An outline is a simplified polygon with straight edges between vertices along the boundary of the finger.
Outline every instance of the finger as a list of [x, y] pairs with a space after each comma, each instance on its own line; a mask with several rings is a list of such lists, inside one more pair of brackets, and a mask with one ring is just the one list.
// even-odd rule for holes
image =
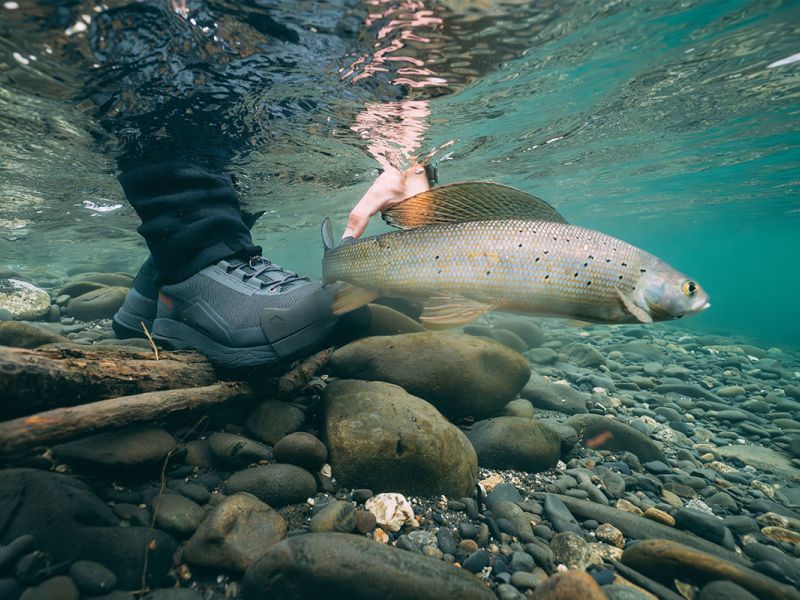
[[360, 237], [363, 233], [369, 221], [369, 216], [361, 212], [354, 209], [350, 214], [348, 220], [345, 230], [342, 237], [345, 238], [350, 236], [356, 238]]

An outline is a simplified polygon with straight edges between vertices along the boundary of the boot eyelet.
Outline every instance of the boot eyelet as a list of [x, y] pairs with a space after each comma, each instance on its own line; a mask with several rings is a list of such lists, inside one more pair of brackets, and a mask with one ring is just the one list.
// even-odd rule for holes
[[271, 293], [274, 293], [280, 290], [278, 285], [273, 285], [275, 286], [270, 286], [267, 291]]

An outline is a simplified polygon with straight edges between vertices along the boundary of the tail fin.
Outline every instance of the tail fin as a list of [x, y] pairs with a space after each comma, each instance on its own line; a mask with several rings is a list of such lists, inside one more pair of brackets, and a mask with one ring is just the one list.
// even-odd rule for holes
[[334, 240], [333, 235], [332, 224], [330, 218], [326, 217], [321, 225], [321, 234], [322, 240], [324, 247], [326, 253], [334, 248]]

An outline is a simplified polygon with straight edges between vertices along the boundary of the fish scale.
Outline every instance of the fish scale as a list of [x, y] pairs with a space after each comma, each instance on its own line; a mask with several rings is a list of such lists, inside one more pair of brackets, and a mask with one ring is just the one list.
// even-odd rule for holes
[[624, 308], [619, 292], [635, 297], [641, 293], [637, 286], [646, 270], [668, 266], [651, 254], [614, 237], [578, 226], [547, 221], [513, 220], [503, 219], [434, 225], [389, 233], [345, 244], [327, 253], [323, 262], [325, 281], [345, 281], [361, 287], [375, 289], [386, 295], [427, 297], [445, 294], [466, 298], [496, 307], [542, 315], [559, 316], [606, 322], [637, 322]]

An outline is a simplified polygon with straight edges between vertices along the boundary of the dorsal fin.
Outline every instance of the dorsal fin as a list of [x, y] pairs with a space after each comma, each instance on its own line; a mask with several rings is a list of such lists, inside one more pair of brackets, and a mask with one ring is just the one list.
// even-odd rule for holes
[[407, 199], [397, 205], [382, 212], [383, 219], [390, 225], [403, 229], [417, 228], [427, 225], [501, 219], [539, 220], [566, 223], [565, 219], [552, 207], [543, 200], [510, 186], [487, 182], [465, 182], [438, 187], [418, 194]]

